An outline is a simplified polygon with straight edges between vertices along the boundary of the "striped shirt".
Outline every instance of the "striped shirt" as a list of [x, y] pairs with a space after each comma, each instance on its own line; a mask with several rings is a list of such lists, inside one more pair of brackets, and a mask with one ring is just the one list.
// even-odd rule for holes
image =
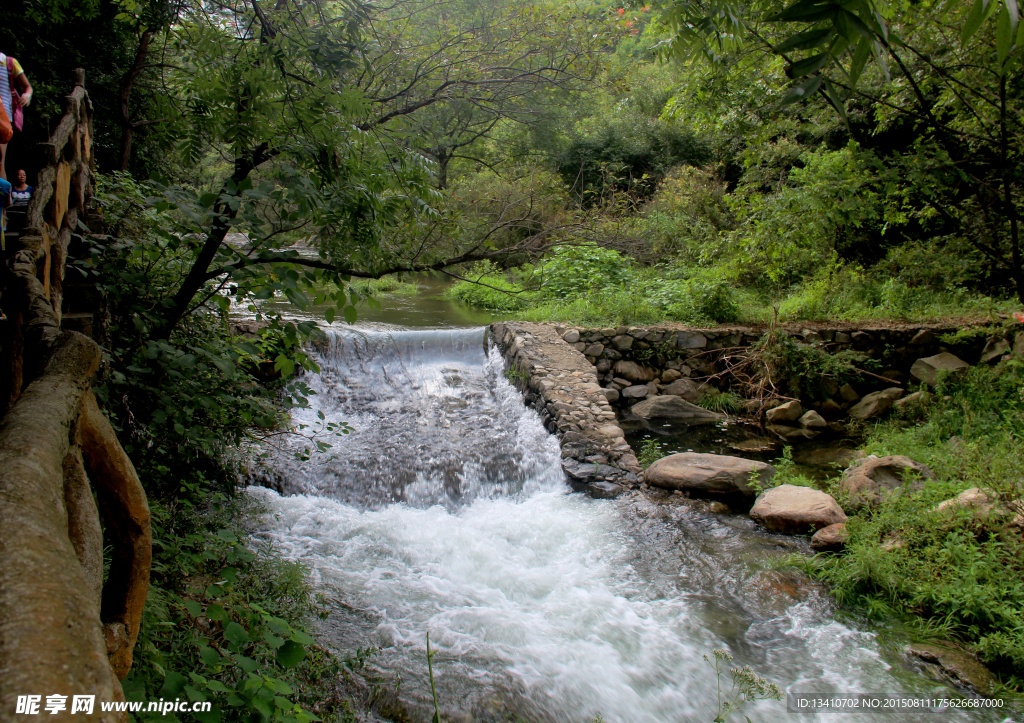
[[14, 78], [22, 74], [23, 70], [17, 60], [13, 58], [10, 59], [13, 67], [13, 78], [9, 74], [7, 61], [9, 57], [0, 52], [0, 99], [7, 114], [9, 120], [13, 120], [12, 94], [12, 86]]

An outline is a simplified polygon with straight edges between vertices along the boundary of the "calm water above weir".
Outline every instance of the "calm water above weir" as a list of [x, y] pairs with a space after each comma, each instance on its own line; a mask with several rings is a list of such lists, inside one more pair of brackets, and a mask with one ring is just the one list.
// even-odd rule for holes
[[[711, 516], [687, 508], [598, 500], [570, 493], [560, 470], [558, 445], [504, 377], [501, 356], [486, 344], [484, 328], [419, 330], [367, 325], [335, 330], [317, 352], [323, 373], [306, 377], [318, 393], [301, 422], [314, 423], [319, 410], [330, 420], [348, 422], [355, 429], [325, 458], [302, 464], [284, 458], [277, 464], [284, 496], [266, 488], [250, 488], [270, 507], [266, 534], [289, 556], [307, 563], [333, 611], [321, 628], [322, 637], [342, 653], [372, 644], [381, 649], [372, 662], [388, 675], [401, 677], [400, 696], [418, 721], [430, 719], [425, 637], [430, 632], [439, 696], [447, 720], [587, 722], [600, 713], [608, 723], [711, 721], [715, 713], [715, 676], [702, 657], [721, 646], [787, 691], [826, 696], [960, 696], [909, 667], [900, 651], [902, 643], [838, 616], [823, 591], [808, 581], [770, 570], [774, 560], [804, 548], [806, 541], [761, 533], [745, 516]], [[1005, 714], [954, 710], [791, 713], [783, 702], [764, 701], [742, 710], [754, 721], [1000, 721]]]

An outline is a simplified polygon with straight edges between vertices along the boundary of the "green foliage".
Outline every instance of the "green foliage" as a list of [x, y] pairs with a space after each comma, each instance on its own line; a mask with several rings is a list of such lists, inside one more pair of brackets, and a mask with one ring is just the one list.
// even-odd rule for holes
[[710, 159], [710, 153], [704, 144], [688, 130], [657, 118], [660, 108], [654, 111], [654, 118], [641, 114], [633, 106], [622, 104], [614, 115], [593, 120], [592, 125], [573, 139], [557, 161], [557, 168], [565, 183], [586, 203], [605, 202], [617, 192], [624, 192], [634, 198], [649, 198], [655, 191], [659, 183], [673, 167], [684, 163], [699, 166]]
[[663, 445], [658, 439], [650, 438], [642, 442], [638, 460], [641, 466], [646, 469], [657, 460], [667, 456]]
[[[810, 569], [832, 585], [838, 600], [879, 615], [898, 614], [916, 622], [922, 631], [956, 638], [975, 650], [1014, 689], [1024, 688], [1024, 617], [1024, 541], [1018, 532], [1004, 526], [1016, 511], [1013, 502], [1023, 496], [1024, 463], [1019, 451], [1024, 423], [1024, 364], [1014, 359], [992, 368], [972, 367], [961, 380], [947, 380], [934, 399], [923, 422], [914, 424], [898, 419], [879, 425], [869, 433], [865, 451], [879, 455], [904, 454], [930, 467], [938, 477], [920, 492], [891, 497], [871, 515], [851, 518], [846, 555], [818, 557]], [[986, 518], [963, 508], [947, 514], [934, 512], [935, 505], [972, 486], [991, 490], [998, 499], [994, 513]], [[883, 550], [881, 541], [899, 541]]]
[[735, 414], [742, 410], [743, 398], [731, 391], [721, 391], [707, 384], [704, 394], [697, 400], [697, 405], [710, 410], [722, 413], [731, 414]]
[[540, 289], [545, 296], [565, 300], [622, 287], [630, 281], [632, 276], [629, 261], [616, 251], [595, 247], [566, 246], [557, 248], [534, 272], [534, 276], [539, 282]]
[[[310, 620], [323, 614], [307, 584], [305, 572], [298, 564], [282, 560], [272, 547], [251, 537], [240, 522], [263, 512], [244, 497], [229, 498], [217, 493], [206, 508], [192, 511], [153, 503], [154, 553], [151, 587], [130, 675], [122, 682], [127, 700], [182, 699], [212, 702], [211, 712], [194, 715], [199, 721], [249, 721], [255, 716], [269, 722], [302, 723], [324, 719], [350, 720], [350, 703], [330, 691], [342, 670], [358, 671], [366, 661], [364, 650], [348, 660], [339, 660], [315, 644], [307, 629]], [[141, 713], [138, 720], [161, 720], [159, 713]]]
[[772, 326], [769, 331], [756, 341], [749, 350], [750, 357], [757, 365], [756, 377], [778, 391], [785, 390], [788, 395], [795, 398], [813, 400], [830, 398], [836, 388], [857, 376], [857, 366], [867, 359], [866, 355], [851, 349], [840, 351], [827, 351], [818, 345], [799, 343], [785, 333]]
[[704, 660], [715, 670], [717, 681], [717, 703], [715, 723], [726, 723], [732, 714], [748, 703], [760, 700], [782, 700], [782, 693], [778, 686], [757, 674], [748, 665], [741, 668], [731, 668], [730, 673], [732, 680], [731, 688], [723, 695], [722, 684], [723, 664], [733, 661], [733, 656], [725, 649], [714, 649], [711, 658], [704, 654]]
[[445, 292], [448, 297], [476, 307], [498, 311], [518, 311], [527, 307], [530, 300], [529, 292], [524, 291], [523, 287], [510, 281], [502, 274], [489, 266], [480, 266], [469, 275], [470, 280], [459, 281]]

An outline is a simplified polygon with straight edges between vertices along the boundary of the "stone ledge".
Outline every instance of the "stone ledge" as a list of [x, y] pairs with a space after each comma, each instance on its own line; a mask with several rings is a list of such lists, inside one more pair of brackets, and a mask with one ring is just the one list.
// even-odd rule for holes
[[505, 357], [510, 380], [523, 392], [526, 404], [538, 411], [547, 429], [557, 436], [561, 445], [563, 469], [573, 483], [603, 497], [611, 496], [609, 488], [601, 483], [612, 482], [624, 487], [638, 486], [642, 470], [616, 421], [616, 415], [598, 381], [596, 369], [583, 355], [562, 338], [555, 325], [521, 322], [497, 322], [490, 326], [491, 338]]

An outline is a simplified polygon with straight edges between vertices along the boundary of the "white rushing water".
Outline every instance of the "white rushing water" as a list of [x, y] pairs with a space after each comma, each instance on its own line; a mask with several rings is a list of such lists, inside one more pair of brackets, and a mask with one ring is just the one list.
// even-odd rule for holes
[[[837, 620], [827, 598], [811, 584], [787, 588], [786, 578], [764, 570], [771, 560], [793, 549], [792, 540], [758, 532], [745, 517], [718, 518], [680, 509], [642, 519], [621, 504], [570, 494], [560, 472], [558, 444], [503, 376], [500, 354], [484, 351], [483, 330], [415, 332], [363, 330], [335, 336], [319, 356], [323, 373], [308, 380], [318, 392], [306, 422], [322, 410], [328, 419], [349, 421], [356, 430], [337, 445], [335, 458], [311, 464], [280, 463], [283, 495], [264, 488], [249, 488], [269, 506], [268, 535], [287, 556], [307, 563], [333, 608], [321, 634], [341, 652], [371, 644], [381, 649], [374, 664], [401, 677], [401, 697], [415, 714], [429, 721], [425, 634], [430, 633], [440, 700], [452, 720], [587, 722], [599, 713], [607, 722], [711, 721], [715, 716], [716, 677], [702, 657], [720, 646], [786, 690], [822, 695], [945, 696], [957, 693], [906, 668], [874, 634]], [[965, 711], [788, 712], [785, 702], [763, 701], [742, 709], [753, 721], [910, 721], [1003, 720], [1005, 715]]]

